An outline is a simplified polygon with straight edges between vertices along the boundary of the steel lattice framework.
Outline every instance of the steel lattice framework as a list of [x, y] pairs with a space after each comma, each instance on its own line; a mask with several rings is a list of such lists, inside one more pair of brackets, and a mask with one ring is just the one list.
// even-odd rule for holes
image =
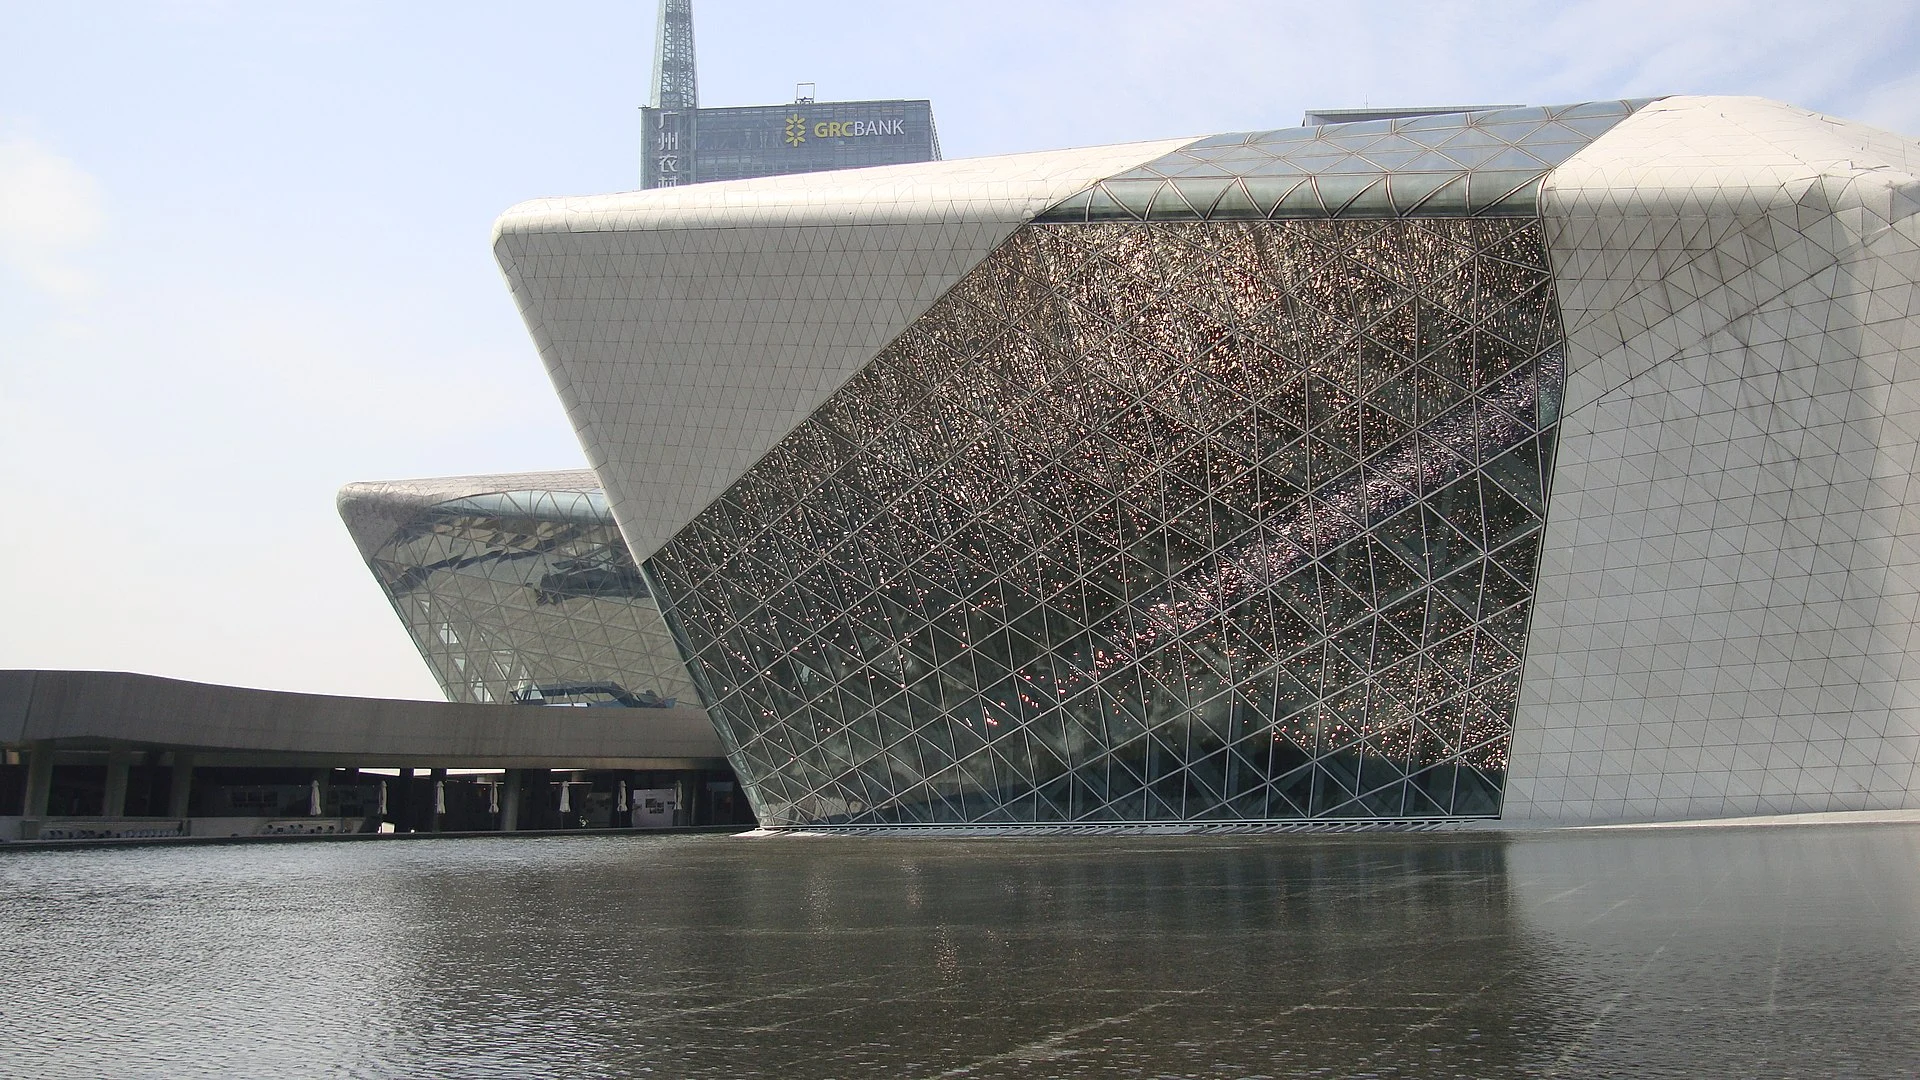
[[770, 824], [863, 824], [1328, 820], [1494, 815], [1498, 810], [1542, 517], [1563, 346], [1537, 222], [1494, 219], [1043, 225], [1022, 229], [651, 561], [720, 727]]
[[692, 0], [660, 0], [651, 104], [655, 109], [692, 110], [698, 108], [698, 102]]

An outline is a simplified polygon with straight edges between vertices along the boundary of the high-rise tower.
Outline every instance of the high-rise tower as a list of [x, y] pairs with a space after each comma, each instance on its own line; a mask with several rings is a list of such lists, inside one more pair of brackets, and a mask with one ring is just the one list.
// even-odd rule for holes
[[698, 107], [692, 0], [660, 0], [651, 103], [643, 108], [642, 188], [677, 186], [688, 183], [934, 160], [941, 156], [929, 102], [924, 100], [818, 102], [809, 91], [797, 94], [791, 104], [711, 109]]
[[660, 0], [651, 102], [644, 112], [642, 187], [674, 186], [694, 181], [692, 165], [698, 103], [692, 0]]
[[651, 104], [654, 108], [692, 110], [698, 108], [694, 37], [691, 0], [660, 0]]

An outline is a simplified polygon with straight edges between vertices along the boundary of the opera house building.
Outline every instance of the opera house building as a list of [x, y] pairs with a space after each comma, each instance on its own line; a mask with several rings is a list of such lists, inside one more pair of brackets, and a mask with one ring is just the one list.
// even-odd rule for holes
[[341, 499], [356, 540], [451, 699], [597, 704], [702, 704], [762, 824], [770, 828], [1423, 827], [1453, 823], [1565, 824], [1920, 807], [1920, 178], [1920, 141], [1757, 98], [1676, 97], [1439, 114], [525, 202], [497, 221], [495, 251], [593, 472], [354, 486]]
[[594, 474], [579, 470], [348, 485], [337, 502], [348, 531], [450, 702], [673, 707], [697, 704], [696, 694], [659, 610], [619, 534]]

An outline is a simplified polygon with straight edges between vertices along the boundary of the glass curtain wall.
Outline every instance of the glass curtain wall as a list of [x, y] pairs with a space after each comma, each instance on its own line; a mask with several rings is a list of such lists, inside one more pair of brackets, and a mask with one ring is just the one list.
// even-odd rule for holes
[[1387, 217], [1357, 220], [1103, 220], [1086, 207], [1022, 229], [648, 562], [759, 819], [768, 826], [1428, 820], [1498, 814], [1535, 571], [1562, 373], [1563, 344], [1540, 227], [1533, 216]]
[[597, 491], [526, 490], [472, 495], [409, 511], [405, 520], [367, 561], [451, 701], [622, 706], [698, 705], [696, 694], [657, 605], [617, 529], [603, 494]]

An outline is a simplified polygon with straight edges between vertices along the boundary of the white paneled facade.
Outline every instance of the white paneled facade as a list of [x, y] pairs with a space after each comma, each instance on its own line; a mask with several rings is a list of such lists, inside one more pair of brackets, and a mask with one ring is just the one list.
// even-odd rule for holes
[[1541, 201], [1570, 350], [1562, 427], [1503, 817], [1524, 820], [1648, 820], [1920, 806], [1920, 637], [1920, 489], [1913, 476], [1920, 459], [1920, 191], [1920, 143], [1754, 98], [1675, 98], [1647, 106], [1550, 175]]

